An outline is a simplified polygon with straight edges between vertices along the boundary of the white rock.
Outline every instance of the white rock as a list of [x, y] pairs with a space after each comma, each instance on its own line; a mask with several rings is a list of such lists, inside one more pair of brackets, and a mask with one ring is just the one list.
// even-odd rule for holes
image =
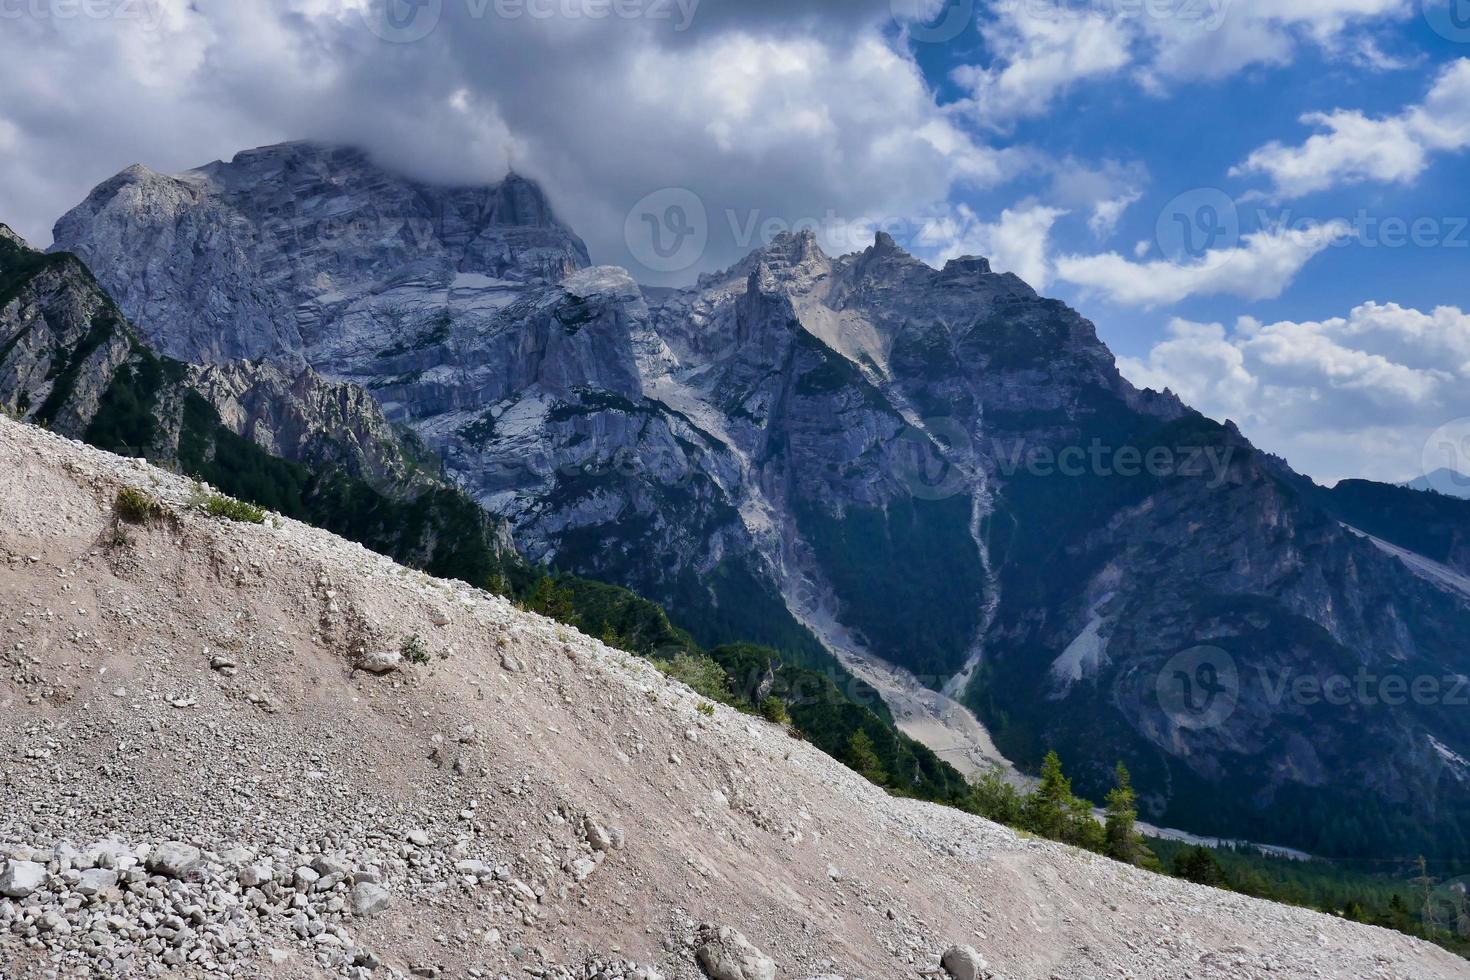
[[153, 848], [149, 853], [146, 860], [146, 867], [150, 872], [168, 877], [179, 878], [200, 863], [202, 855], [198, 848], [179, 842], [168, 842]]
[[245, 888], [257, 888], [274, 879], [274, 868], [269, 864], [261, 863], [259, 864], [249, 865], [241, 869], [238, 876], [241, 886]]
[[369, 673], [380, 675], [395, 671], [402, 665], [403, 655], [397, 651], [380, 651], [365, 655], [358, 664], [358, 668]]
[[29, 861], [11, 860], [0, 877], [0, 894], [12, 898], [24, 898], [39, 890], [46, 880], [47, 870], [44, 865]]
[[728, 927], [717, 927], [707, 924], [701, 927], [696, 955], [699, 965], [712, 980], [775, 980], [776, 964], [752, 944], [738, 931]]
[[82, 872], [81, 879], [73, 889], [78, 893], [85, 896], [95, 896], [116, 886], [118, 879], [118, 875], [116, 871], [100, 868], [94, 868]]
[[941, 965], [948, 975], [955, 980], [982, 980], [987, 964], [972, 946], [957, 945], [949, 948], [943, 955]]
[[353, 887], [351, 894], [352, 911], [355, 917], [364, 918], [375, 916], [388, 908], [392, 900], [390, 893], [380, 885], [366, 882], [360, 882]]

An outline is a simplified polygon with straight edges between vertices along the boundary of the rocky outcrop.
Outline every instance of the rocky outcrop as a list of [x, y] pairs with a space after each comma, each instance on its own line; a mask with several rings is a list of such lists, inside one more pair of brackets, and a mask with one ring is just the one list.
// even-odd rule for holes
[[0, 410], [110, 450], [175, 466], [231, 492], [259, 499], [276, 509], [317, 520], [396, 557], [489, 584], [483, 577], [504, 562], [518, 562], [506, 529], [448, 485], [437, 460], [414, 436], [391, 425], [372, 396], [350, 383], [328, 381], [308, 367], [286, 361], [193, 365], [156, 354], [139, 336], [80, 260], [70, 253], [39, 254], [14, 236], [0, 236]]
[[257, 150], [173, 179], [133, 169], [104, 184], [57, 226], [57, 244], [86, 256], [129, 314], [166, 349], [208, 361], [243, 351], [299, 357], [325, 376], [370, 390], [388, 419], [409, 425], [483, 508], [508, 521], [531, 558], [628, 586], [663, 603], [705, 643], [755, 639], [813, 664], [830, 655], [882, 658], [967, 701], [991, 726], [1001, 749], [1026, 764], [1056, 745], [1084, 791], [1100, 797], [1119, 757], [1133, 770], [1150, 817], [1210, 831], [1359, 854], [1384, 846], [1463, 854], [1470, 776], [1470, 723], [1440, 698], [1427, 705], [1356, 696], [1341, 707], [1306, 702], [1291, 684], [1335, 684], [1358, 673], [1440, 678], [1441, 690], [1469, 672], [1470, 606], [1463, 591], [1342, 525], [1344, 511], [1230, 429], [1201, 418], [1169, 394], [1135, 390], [1085, 317], [972, 256], [932, 269], [883, 235], [856, 255], [826, 257], [812, 235], [785, 235], [687, 290], [642, 291], [622, 270], [594, 267], [533, 186], [517, 178], [480, 190], [424, 188], [380, 169], [355, 150], [295, 144]]

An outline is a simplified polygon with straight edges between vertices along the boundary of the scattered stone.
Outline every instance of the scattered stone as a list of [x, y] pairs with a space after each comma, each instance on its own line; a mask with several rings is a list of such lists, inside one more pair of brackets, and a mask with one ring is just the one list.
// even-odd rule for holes
[[403, 655], [397, 651], [380, 651], [365, 655], [357, 665], [360, 670], [377, 675], [382, 675], [395, 671], [402, 665]]
[[47, 870], [44, 865], [29, 861], [11, 860], [0, 877], [0, 894], [12, 898], [25, 898], [39, 890], [46, 880]]
[[74, 890], [79, 894], [90, 897], [103, 893], [115, 887], [118, 881], [118, 875], [116, 871], [103, 868], [94, 868], [83, 871], [79, 882], [74, 886]]
[[274, 879], [274, 868], [269, 864], [262, 863], [247, 866], [241, 869], [238, 876], [240, 884], [245, 888], [257, 888], [266, 884]]
[[941, 966], [952, 980], [984, 980], [987, 964], [973, 947], [962, 945], [951, 946], [942, 956]]
[[379, 914], [388, 908], [392, 901], [391, 895], [385, 887], [369, 882], [358, 882], [353, 888], [351, 894], [352, 913], [359, 918], [368, 918]]
[[169, 842], [153, 848], [146, 859], [146, 867], [150, 872], [170, 878], [182, 878], [202, 861], [201, 849], [179, 842]]
[[583, 822], [584, 835], [588, 843], [595, 851], [604, 852], [611, 850], [614, 846], [613, 836], [591, 816], [587, 816]]
[[712, 980], [775, 980], [776, 966], [773, 960], [764, 954], [735, 929], [705, 924], [700, 927], [696, 955], [699, 965]]

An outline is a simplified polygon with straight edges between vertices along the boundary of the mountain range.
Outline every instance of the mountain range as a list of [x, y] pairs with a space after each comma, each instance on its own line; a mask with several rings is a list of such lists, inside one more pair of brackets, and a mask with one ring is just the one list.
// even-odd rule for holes
[[[393, 173], [352, 148], [296, 143], [256, 150], [174, 177], [134, 166], [103, 183], [57, 223], [50, 257], [0, 242], [0, 399], [15, 413], [65, 429], [116, 429], [109, 439], [154, 458], [195, 454], [194, 465], [254, 451], [308, 468], [302, 500], [352, 500], [322, 487], [341, 479], [391, 506], [471, 498], [483, 511], [478, 562], [439, 570], [470, 579], [490, 573], [511, 540], [525, 560], [627, 587], [660, 603], [703, 644], [761, 642], [793, 663], [868, 677], [892, 669], [975, 710], [1007, 757], [1026, 770], [1057, 748], [1082, 791], [1100, 795], [1119, 759], [1132, 770], [1146, 818], [1208, 834], [1258, 839], [1337, 856], [1470, 858], [1470, 652], [1470, 503], [1357, 480], [1326, 490], [1169, 394], [1134, 388], [1086, 318], [973, 256], [931, 268], [881, 233], [864, 252], [830, 258], [811, 235], [781, 235], [731, 268], [679, 290], [645, 290], [625, 270], [596, 266], [532, 181], [514, 175], [491, 187], [437, 188]], [[437, 517], [400, 548], [424, 557], [458, 540]]]

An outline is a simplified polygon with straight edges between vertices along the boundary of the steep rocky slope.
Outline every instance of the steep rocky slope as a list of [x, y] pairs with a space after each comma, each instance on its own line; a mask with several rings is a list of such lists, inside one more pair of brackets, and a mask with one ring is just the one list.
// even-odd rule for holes
[[[178, 976], [309, 977], [340, 975], [700, 978], [702, 960], [720, 977], [918, 978], [953, 944], [971, 945], [1006, 980], [1249, 977], [1438, 980], [1464, 976], [1463, 961], [1400, 935], [1151, 875], [931, 805], [887, 797], [846, 768], [769, 724], [702, 702], [645, 664], [465, 586], [434, 580], [289, 519], [254, 526], [217, 521], [192, 508], [187, 480], [0, 418], [0, 787], [0, 975], [130, 977], [170, 963]], [[114, 502], [124, 486], [156, 496], [167, 513], [118, 533]], [[748, 956], [747, 973], [719, 972], [722, 951]], [[428, 662], [395, 659], [409, 636]]]
[[[928, 719], [972, 705], [1010, 758], [1034, 766], [1048, 746], [1059, 747], [1085, 793], [1100, 797], [1120, 757], [1134, 771], [1150, 818], [1224, 836], [1240, 835], [1358, 858], [1417, 852], [1470, 860], [1470, 719], [1455, 700], [1469, 669], [1470, 600], [1441, 577], [1344, 526], [1344, 511], [1284, 466], [1173, 398], [1130, 386], [1086, 318], [972, 256], [933, 270], [881, 235], [863, 253], [829, 258], [810, 235], [786, 235], [687, 290], [644, 292], [624, 270], [595, 267], [526, 180], [475, 191], [428, 188], [385, 172], [353, 150], [293, 144], [254, 151], [173, 179], [135, 167], [102, 185], [57, 226], [57, 245], [82, 253], [145, 333], [169, 349], [208, 359], [221, 355], [203, 336], [303, 359], [332, 379], [359, 383], [444, 458], [453, 477], [489, 511], [507, 520], [528, 556], [629, 587], [663, 603], [704, 642], [760, 640], [812, 665], [833, 655]], [[1293, 693], [1354, 678], [1372, 676], [1372, 694], [1329, 705]], [[1382, 696], [1424, 677], [1438, 686], [1431, 699]], [[958, 753], [972, 759], [995, 754], [978, 736]]]
[[66, 252], [43, 256], [0, 224], [0, 410], [101, 447], [165, 464], [354, 537], [405, 561], [479, 581], [514, 552], [505, 529], [454, 491], [441, 477], [437, 460], [413, 437], [390, 424], [373, 398], [355, 385], [330, 382], [303, 365], [266, 361], [195, 365], [160, 356], [140, 338], [80, 260]]

